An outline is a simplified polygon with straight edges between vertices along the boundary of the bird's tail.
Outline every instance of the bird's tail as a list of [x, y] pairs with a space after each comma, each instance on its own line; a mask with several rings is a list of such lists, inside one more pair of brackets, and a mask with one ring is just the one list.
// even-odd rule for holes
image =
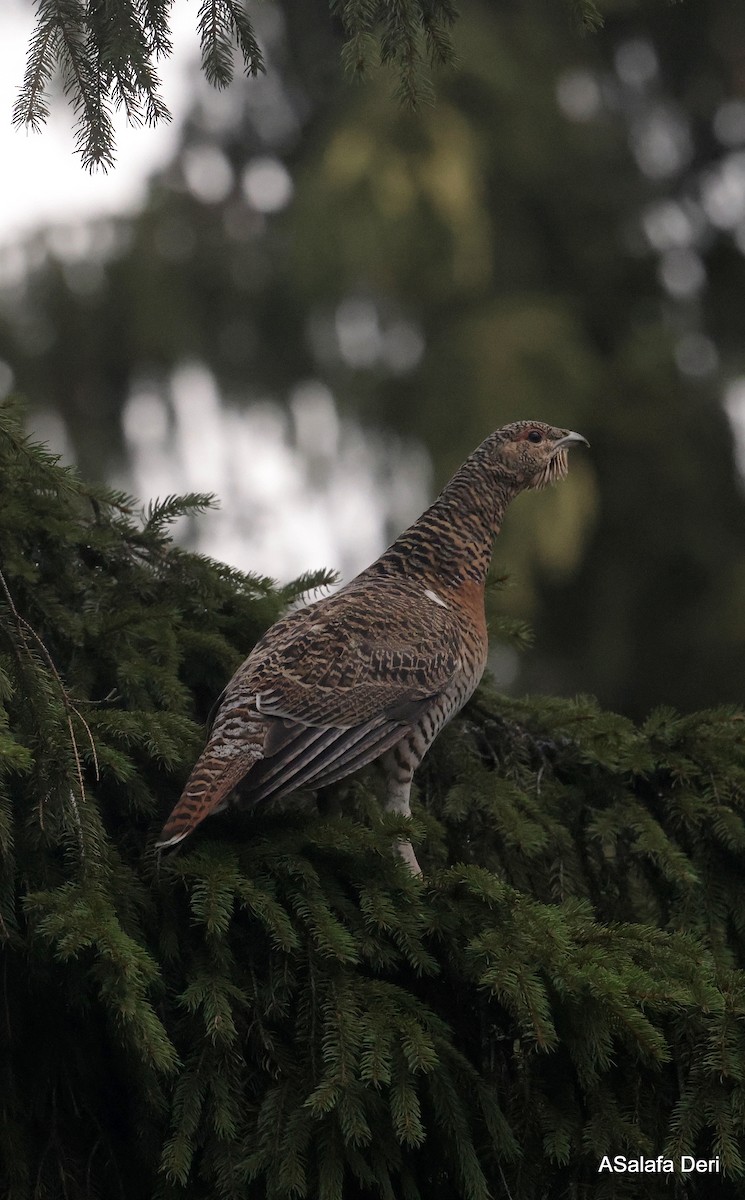
[[258, 748], [248, 747], [240, 753], [228, 758], [216, 755], [209, 744], [196, 764], [181, 796], [164, 826], [156, 843], [156, 848], [161, 849], [174, 845], [190, 835], [205, 818], [225, 808], [228, 795], [246, 774], [261, 755]]

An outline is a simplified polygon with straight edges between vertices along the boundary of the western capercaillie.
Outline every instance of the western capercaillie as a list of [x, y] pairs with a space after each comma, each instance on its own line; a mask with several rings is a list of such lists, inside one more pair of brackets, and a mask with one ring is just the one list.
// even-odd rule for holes
[[[251, 803], [298, 789], [329, 784], [380, 758], [388, 788], [387, 808], [408, 816], [412, 775], [441, 728], [469, 699], [484, 672], [488, 647], [483, 593], [494, 541], [509, 503], [522, 490], [542, 487], [566, 475], [568, 447], [586, 440], [579, 434], [537, 422], [520, 421], [495, 431], [473, 452], [432, 505], [374, 563], [337, 592], [287, 616], [271, 627], [233, 676], [222, 695], [210, 738], [159, 838], [158, 847], [172, 846], [190, 834], [207, 816], [224, 808], [233, 789], [244, 780], [241, 801]], [[414, 873], [420, 869], [409, 841], [397, 846]]]

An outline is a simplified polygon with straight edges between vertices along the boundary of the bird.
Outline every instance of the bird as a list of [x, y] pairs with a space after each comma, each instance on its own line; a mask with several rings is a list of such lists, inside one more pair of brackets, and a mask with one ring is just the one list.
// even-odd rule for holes
[[[155, 845], [159, 851], [183, 841], [207, 818], [235, 802], [248, 806], [300, 789], [324, 787], [379, 759], [386, 781], [385, 809], [409, 818], [412, 777], [438, 733], [471, 697], [486, 667], [488, 644], [484, 597], [493, 546], [509, 504], [521, 491], [545, 487], [568, 474], [567, 449], [586, 440], [580, 433], [522, 419], [494, 431], [478, 446], [431, 505], [377, 560], [336, 592], [282, 617], [262, 636], [220, 695], [209, 739]], [[414, 876], [422, 873], [410, 840], [401, 837], [394, 846]]]

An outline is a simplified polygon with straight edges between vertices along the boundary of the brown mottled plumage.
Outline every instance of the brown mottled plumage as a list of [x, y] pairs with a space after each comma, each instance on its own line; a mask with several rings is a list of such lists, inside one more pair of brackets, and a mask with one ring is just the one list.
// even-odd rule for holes
[[[242, 801], [255, 802], [306, 786], [317, 787], [337, 780], [380, 757], [388, 782], [388, 808], [408, 815], [411, 778], [439, 730], [468, 700], [483, 674], [488, 646], [484, 609], [484, 587], [493, 545], [508, 504], [521, 490], [542, 487], [567, 474], [567, 446], [586, 440], [579, 434], [524, 420], [495, 431], [475, 450], [430, 508], [369, 567], [338, 592], [285, 617], [270, 628], [226, 686], [208, 742], [160, 836], [158, 847], [171, 846], [186, 837], [207, 817], [225, 807], [230, 792], [243, 780]], [[420, 869], [409, 842], [401, 842], [398, 849], [415, 873]]]

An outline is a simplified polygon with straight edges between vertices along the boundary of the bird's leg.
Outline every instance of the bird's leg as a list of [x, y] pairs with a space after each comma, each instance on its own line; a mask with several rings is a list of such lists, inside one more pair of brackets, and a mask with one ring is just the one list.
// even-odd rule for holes
[[[413, 773], [409, 772], [403, 779], [400, 765], [386, 755], [383, 761], [387, 777], [387, 798], [385, 804], [386, 811], [398, 813], [408, 818], [411, 818], [410, 803], [410, 792]], [[414, 875], [421, 875], [422, 871], [409, 839], [397, 839], [394, 845], [396, 851], [401, 857]], [[394, 765], [394, 769], [390, 770], [390, 765]]]

